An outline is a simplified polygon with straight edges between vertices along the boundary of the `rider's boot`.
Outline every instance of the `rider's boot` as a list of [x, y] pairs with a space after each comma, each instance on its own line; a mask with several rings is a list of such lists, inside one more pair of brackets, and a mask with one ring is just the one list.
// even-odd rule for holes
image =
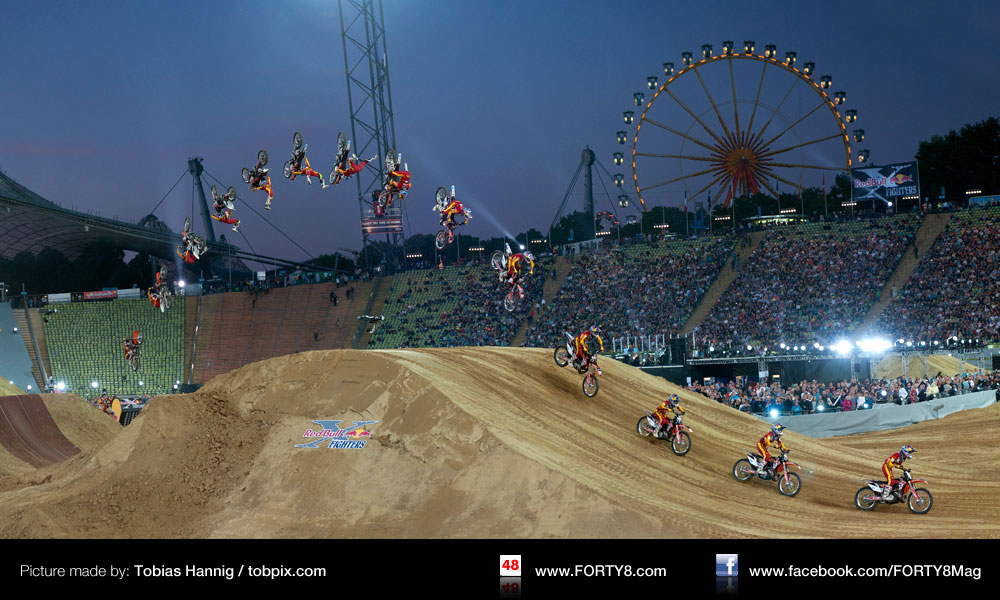
[[882, 500], [884, 501], [888, 501], [891, 499], [892, 495], [891, 487], [887, 484], [883, 487]]
[[269, 197], [266, 202], [265, 207], [266, 210], [271, 210], [271, 198]]
[[321, 189], [325, 189], [330, 186], [326, 183], [325, 182], [323, 178], [322, 175], [320, 175], [321, 187]]
[[238, 232], [238, 228], [240, 224], [241, 220], [237, 220], [237, 223], [233, 225], [232, 229], [234, 232]]
[[311, 178], [308, 174], [307, 176], [307, 184], [310, 185], [311, 185]]

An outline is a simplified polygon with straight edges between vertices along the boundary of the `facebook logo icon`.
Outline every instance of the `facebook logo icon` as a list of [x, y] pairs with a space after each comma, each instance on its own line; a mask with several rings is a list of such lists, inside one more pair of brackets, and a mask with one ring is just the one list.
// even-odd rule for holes
[[734, 577], [738, 576], [738, 554], [716, 554], [716, 575], [720, 577]]

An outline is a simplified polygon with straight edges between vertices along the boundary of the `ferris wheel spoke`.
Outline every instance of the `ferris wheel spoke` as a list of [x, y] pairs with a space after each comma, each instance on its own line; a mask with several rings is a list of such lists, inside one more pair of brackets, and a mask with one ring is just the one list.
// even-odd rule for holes
[[668, 88], [664, 88], [664, 91], [672, 98], [693, 118], [699, 123], [702, 127], [720, 146], [729, 148], [728, 147], [727, 143], [714, 132], [685, 104], [672, 92]]
[[694, 71], [713, 109], [724, 132], [727, 140], [729, 140], [731, 146], [737, 143], [724, 122], [720, 112], [699, 71], [696, 68]]
[[835, 167], [803, 164], [777, 163], [768, 161], [764, 161], [763, 164], [770, 168], [771, 167], [798, 168], [807, 169], [838, 171], [844, 171], [844, 167]]
[[761, 178], [757, 181], [766, 188], [772, 195], [776, 200], [779, 196], [778, 192], [773, 189], [768, 183], [766, 178]]
[[737, 144], [742, 144], [742, 139], [738, 111], [738, 105], [735, 87], [735, 82], [733, 64], [733, 60], [729, 59], [729, 66], [733, 100], [734, 118], [735, 123], [736, 141]]
[[708, 174], [717, 171], [717, 167], [713, 167], [708, 169], [679, 177], [666, 181], [648, 186], [640, 189], [639, 191], [641, 192], [658, 187], [695, 177]]
[[842, 138], [844, 134], [840, 133], [836, 133], [836, 134], [787, 147], [777, 150], [764, 152], [760, 154], [760, 158], [765, 158], [806, 146], [837, 138]]
[[775, 116], [780, 113], [781, 108], [798, 82], [798, 80], [794, 80], [786, 93], [780, 102], [762, 128], [754, 137], [755, 141], [760, 140], [765, 132]]
[[786, 133], [821, 108], [827, 105], [825, 101], [822, 101], [821, 103], [787, 127], [778, 134], [762, 145], [763, 147], [767, 148], [774, 142], [780, 138]]
[[700, 157], [685, 155], [664, 154], [650, 153], [636, 153], [636, 156], [640, 156], [664, 158], [673, 159], [673, 158], [700, 161], [717, 163], [720, 162], [720, 158], [706, 157]]
[[713, 152], [719, 149], [691, 136], [660, 123], [647, 117], [642, 120], [664, 129], [674, 134], [684, 138], [705, 148]]
[[767, 67], [769, 63], [768, 62], [764, 62], [756, 96], [755, 98], [754, 105], [749, 123], [746, 131], [747, 139], [745, 142], [749, 140], [752, 136], [753, 124], [757, 107], [758, 106]]
[[772, 171], [768, 172], [769, 177], [786, 184], [797, 190], [801, 190], [801, 185], [787, 179], [783, 177], [778, 175]]
[[714, 185], [724, 178], [727, 177], [728, 173], [723, 173], [711, 181], [702, 188], [693, 194], [692, 193], [691, 199], [695, 198], [710, 187]]

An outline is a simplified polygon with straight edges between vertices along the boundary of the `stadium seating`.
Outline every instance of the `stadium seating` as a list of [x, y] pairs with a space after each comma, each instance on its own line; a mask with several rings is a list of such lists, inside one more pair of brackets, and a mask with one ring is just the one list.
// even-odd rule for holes
[[894, 339], [944, 343], [949, 338], [1000, 341], [1000, 207], [974, 209], [956, 214], [952, 220], [911, 274], [896, 300], [887, 309], [873, 327], [875, 331]]
[[745, 345], [756, 347], [813, 343], [830, 344], [853, 331], [861, 322], [912, 240], [919, 225], [919, 216], [908, 214], [840, 223], [811, 223], [783, 228], [769, 232], [702, 324], [697, 334], [699, 349], [741, 347]]
[[540, 301], [542, 288], [553, 263], [551, 258], [536, 259], [534, 274], [526, 279], [524, 300], [518, 310], [508, 313], [502, 306], [503, 295], [498, 284], [495, 271], [485, 265], [450, 266], [443, 269], [426, 269], [396, 274], [387, 295], [383, 314], [385, 321], [369, 343], [369, 348], [386, 348], [485, 345], [508, 346], [534, 305]]
[[[117, 395], [141, 393], [160, 394], [172, 392], [174, 383], [182, 379], [184, 368], [184, 310], [186, 298], [179, 296], [171, 298], [171, 308], [163, 314], [144, 299], [124, 299], [54, 304], [44, 307], [43, 311], [53, 309], [57, 311], [46, 315], [45, 337], [54, 379], [65, 382], [68, 391], [87, 397], [98, 396], [102, 387]], [[139, 370], [133, 372], [124, 357], [123, 342], [137, 328], [143, 337]], [[90, 383], [95, 381], [99, 384], [95, 390]]]
[[595, 323], [602, 328], [604, 340], [629, 335], [676, 335], [711, 284], [733, 249], [736, 239], [728, 235], [694, 240], [675, 240], [641, 243], [601, 250], [592, 255], [584, 255], [576, 259], [564, 285], [544, 313], [528, 331], [525, 346], [547, 346], [557, 343], [565, 331], [579, 332]]

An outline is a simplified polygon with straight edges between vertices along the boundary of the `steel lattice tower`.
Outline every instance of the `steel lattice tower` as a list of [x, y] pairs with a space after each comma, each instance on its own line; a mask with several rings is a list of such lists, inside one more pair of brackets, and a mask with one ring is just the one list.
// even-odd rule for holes
[[[362, 222], [375, 216], [371, 193], [381, 188], [385, 179], [385, 153], [390, 148], [396, 148], [383, 13], [381, 0], [338, 0], [351, 124], [352, 151], [362, 160], [377, 153], [378, 159], [368, 164], [364, 170], [355, 176]], [[401, 243], [403, 237], [401, 202], [398, 198], [384, 213], [385, 219], [399, 219], [399, 231], [391, 233], [393, 243]], [[367, 246], [369, 229], [362, 226], [362, 242]]]

